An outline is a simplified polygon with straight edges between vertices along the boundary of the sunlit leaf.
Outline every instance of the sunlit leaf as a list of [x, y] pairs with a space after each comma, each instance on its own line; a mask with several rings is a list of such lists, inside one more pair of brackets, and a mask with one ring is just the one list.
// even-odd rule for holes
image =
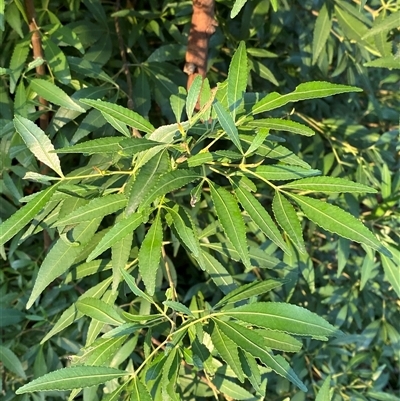
[[161, 254], [162, 241], [163, 237], [161, 219], [160, 213], [157, 213], [156, 217], [145, 237], [140, 248], [138, 257], [139, 263], [139, 270], [147, 291], [151, 295], [153, 295], [155, 291], [155, 284], [157, 271], [158, 271]]
[[124, 321], [113, 307], [105, 302], [99, 299], [93, 298], [88, 297], [81, 300], [76, 303], [76, 306], [79, 311], [84, 314], [105, 324], [115, 325], [119, 325], [125, 322]]
[[329, 36], [332, 25], [332, 16], [331, 16], [328, 8], [327, 3], [323, 3], [318, 15], [314, 28], [313, 35], [312, 51], [313, 55], [312, 60], [313, 64], [315, 64], [324, 47]]
[[390, 253], [362, 223], [349, 213], [338, 207], [322, 201], [308, 197], [291, 194], [290, 195], [298, 204], [308, 218], [316, 224], [328, 231], [332, 232], [344, 237], [371, 247], [381, 252], [386, 256], [390, 256]]
[[54, 147], [47, 135], [33, 122], [21, 116], [15, 116], [14, 121], [14, 125], [16, 130], [21, 136], [29, 150], [34, 154], [37, 159], [55, 171], [59, 176], [63, 177], [59, 159], [57, 155], [49, 152], [54, 151]]
[[34, 380], [16, 390], [16, 394], [28, 393], [36, 391], [69, 390], [76, 388], [83, 388], [92, 386], [107, 382], [116, 378], [121, 377], [127, 374], [127, 372], [109, 367], [87, 366], [78, 366], [65, 368], [52, 372]]
[[308, 127], [295, 121], [287, 120], [276, 118], [267, 118], [265, 119], [260, 119], [251, 121], [245, 126], [255, 128], [265, 128], [278, 131], [285, 131], [297, 134], [306, 136], [310, 136], [314, 135], [314, 131]]
[[254, 105], [252, 110], [253, 114], [269, 111], [285, 105], [291, 102], [295, 102], [308, 99], [321, 98], [343, 93], [352, 92], [360, 92], [362, 89], [350, 86], [335, 84], [327, 82], [314, 81], [300, 84], [295, 90], [295, 91], [285, 95], [281, 95], [276, 92], [272, 92]]

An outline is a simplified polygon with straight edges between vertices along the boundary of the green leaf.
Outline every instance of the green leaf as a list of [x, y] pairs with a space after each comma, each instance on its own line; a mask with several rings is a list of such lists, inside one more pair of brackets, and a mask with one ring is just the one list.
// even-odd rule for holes
[[4, 32], [5, 28], [4, 21], [5, 1], [5, 0], [0, 0], [0, 31]]
[[215, 323], [211, 335], [211, 339], [213, 344], [223, 360], [230, 366], [235, 373], [240, 382], [244, 383], [244, 375], [238, 353], [237, 346], [234, 342], [221, 331]]
[[234, 303], [252, 297], [264, 294], [270, 291], [275, 288], [282, 286], [287, 281], [274, 279], [270, 279], [260, 282], [255, 282], [243, 285], [235, 289], [222, 298], [213, 308], [214, 309], [221, 307], [221, 305]]
[[[113, 279], [113, 283], [112, 288], [113, 292], [117, 293], [119, 284], [121, 280], [121, 275], [120, 270], [125, 268], [125, 267], [128, 262], [132, 248], [132, 244], [134, 232], [129, 233], [129, 234], [112, 246], [111, 253], [112, 251], [112, 259]], [[122, 218], [122, 215], [117, 216]]]
[[[94, 109], [90, 110], [84, 118], [75, 132], [70, 142], [71, 145], [73, 145], [90, 134], [92, 132], [99, 128], [103, 127], [107, 123], [100, 111]], [[122, 138], [118, 138], [119, 140]]]
[[265, 119], [259, 119], [251, 121], [246, 124], [246, 127], [257, 128], [265, 128], [280, 131], [287, 131], [296, 134], [308, 136], [312, 136], [315, 134], [313, 130], [308, 127], [304, 125], [294, 121], [281, 119], [277, 118], [267, 118]]
[[216, 113], [221, 126], [231, 140], [243, 155], [243, 150], [241, 145], [237, 128], [234, 121], [232, 117], [218, 101], [216, 99], [213, 106]]
[[[169, 167], [166, 152], [160, 152], [149, 160], [139, 171], [136, 176], [134, 176], [129, 180], [128, 185], [130, 185], [127, 206], [125, 212], [126, 216], [128, 216], [135, 212], [144, 198], [154, 187], [157, 180], [163, 173], [166, 173]], [[133, 180], [133, 184], [131, 184], [131, 180]]]
[[302, 230], [296, 213], [293, 207], [286, 198], [277, 191], [276, 192], [272, 204], [273, 212], [278, 223], [286, 232], [289, 237], [294, 243], [301, 253], [306, 253], [305, 246], [302, 234]]
[[278, 374], [284, 377], [300, 388], [300, 390], [307, 392], [307, 389], [305, 386], [293, 371], [285, 360], [280, 356], [275, 356], [271, 353], [267, 351], [262, 337], [252, 330], [232, 322], [227, 322], [215, 319], [213, 319], [216, 324], [226, 336], [227, 336], [243, 350], [260, 359], [265, 365], [269, 367]]
[[122, 122], [118, 120], [111, 115], [107, 113], [102, 113], [102, 114], [104, 118], [114, 129], [122, 134], [128, 138], [132, 137], [131, 136], [130, 132], [126, 125]]
[[173, 221], [174, 226], [177, 234], [182, 241], [193, 254], [196, 259], [202, 258], [202, 255], [200, 245], [198, 238], [194, 231], [195, 229], [191, 220], [187, 212], [182, 208], [178, 206], [177, 209], [167, 208], [166, 209], [171, 216]]
[[229, 68], [227, 82], [228, 80], [227, 94], [229, 109], [232, 114], [232, 119], [235, 120], [236, 115], [236, 111], [239, 107], [241, 103], [243, 98], [243, 94], [246, 90], [248, 75], [248, 65], [246, 47], [244, 41], [241, 41], [231, 60]]
[[139, 288], [136, 284], [134, 278], [127, 272], [123, 269], [121, 269], [122, 276], [124, 277], [126, 283], [131, 290], [136, 296], [141, 297], [151, 304], [153, 302], [152, 298], [141, 290]]
[[139, 205], [139, 210], [142, 210], [146, 207], [152, 202], [160, 196], [164, 195], [168, 193], [176, 190], [202, 177], [193, 170], [186, 169], [188, 170], [179, 169], [179, 170], [170, 171], [162, 175], [153, 187], [144, 197], [140, 206]]
[[68, 85], [71, 81], [71, 77], [70, 70], [66, 57], [59, 47], [50, 39], [45, 37], [42, 37], [43, 42], [44, 54], [46, 61], [48, 64], [52, 73], [58, 81], [64, 84]]
[[87, 366], [79, 366], [75, 367], [70, 367], [51, 372], [39, 378], [38, 378], [16, 390], [16, 394], [28, 393], [38, 391], [67, 390], [78, 388], [85, 388], [104, 383], [113, 379], [127, 375], [127, 372], [109, 367]]
[[190, 316], [194, 316], [190, 309], [181, 303], [176, 301], [175, 301], [165, 300], [167, 301], [163, 301], [163, 304], [169, 308], [173, 309], [173, 310], [184, 314], [185, 315]]
[[224, 315], [237, 319], [256, 326], [266, 328], [272, 330], [281, 331], [295, 335], [308, 336], [324, 340], [329, 336], [335, 336], [341, 332], [321, 317], [304, 308], [286, 303], [272, 302], [257, 302], [224, 311]]
[[260, 367], [257, 362], [254, 356], [247, 352], [239, 348], [239, 356], [244, 373], [247, 377], [257, 394], [265, 399], [266, 393], [266, 387], [267, 381], [265, 377], [262, 378], [260, 372]]
[[53, 194], [56, 190], [59, 184], [58, 183], [38, 193], [32, 200], [22, 207], [4, 222], [0, 224], [0, 246], [4, 245], [7, 241], [13, 237], [39, 213], [49, 201]]
[[156, 146], [163, 145], [162, 143], [147, 139], [143, 138], [130, 138], [122, 140], [119, 144], [122, 149], [121, 151], [122, 155], [127, 156], [132, 156], [140, 152], [150, 149], [154, 148]]
[[239, 187], [235, 187], [235, 193], [237, 197], [243, 208], [254, 222], [266, 236], [270, 239], [286, 253], [291, 254], [279, 231], [276, 225], [268, 213], [258, 200], [249, 192]]
[[16, 355], [15, 356], [14, 352], [2, 345], [0, 345], [0, 360], [5, 368], [14, 373], [25, 380], [26, 380], [26, 375], [22, 365], [20, 361]]
[[60, 160], [56, 154], [50, 152], [54, 151], [54, 147], [47, 135], [33, 122], [21, 116], [15, 116], [14, 121], [14, 125], [17, 132], [18, 132], [28, 148], [35, 156], [40, 161], [55, 171], [59, 176], [63, 177], [63, 175], [60, 164]]
[[240, 11], [247, 1], [248, 0], [235, 0], [235, 2], [231, 10], [230, 17], [232, 19], [236, 17]]
[[161, 387], [162, 399], [170, 401], [179, 401], [178, 395], [176, 391], [176, 384], [179, 370], [180, 366], [181, 358], [176, 347], [168, 354], [162, 370], [162, 374]]
[[73, 71], [86, 77], [90, 77], [107, 82], [113, 85], [116, 85], [112, 78], [105, 73], [98, 64], [90, 61], [84, 58], [80, 57], [67, 56], [67, 60], [70, 67]]
[[276, 350], [287, 352], [297, 352], [301, 350], [302, 346], [302, 342], [296, 339], [292, 336], [286, 333], [265, 329], [256, 329], [257, 333], [264, 338], [264, 342], [267, 347]]
[[[381, 255], [382, 263], [386, 279], [387, 279], [393, 288], [399, 298], [400, 298], [400, 277], [398, 273], [399, 269], [398, 265], [391, 259], [390, 259], [384, 255]], [[393, 260], [399, 260], [400, 252], [393, 247], [389, 248], [393, 255], [398, 257]]]
[[161, 256], [161, 252], [163, 235], [160, 212], [158, 212], [155, 219], [145, 237], [143, 241], [138, 255], [139, 267], [139, 271], [147, 290], [150, 295], [154, 295], [156, 278]]
[[331, 375], [327, 376], [317, 394], [315, 401], [331, 401], [330, 388], [330, 387]]
[[[78, 311], [75, 304], [73, 304], [65, 310], [57, 321], [53, 327], [45, 336], [41, 341], [40, 344], [43, 344], [56, 334], [60, 332], [71, 325], [75, 321], [81, 318], [84, 315]], [[112, 281], [112, 276], [88, 289], [85, 293], [81, 295], [78, 299], [79, 300], [83, 299], [87, 297], [93, 297], [98, 298], [102, 296], [109, 286]]]
[[346, 179], [341, 178], [320, 176], [321, 177], [314, 177], [306, 178], [294, 181], [290, 183], [280, 186], [280, 188], [284, 188], [295, 189], [303, 191], [311, 192], [334, 193], [339, 193], [343, 192], [350, 193], [374, 193], [378, 192], [374, 189], [365, 185], [353, 182]]
[[82, 143], [67, 147], [61, 148], [55, 150], [56, 153], [65, 153], [69, 154], [76, 153], [84, 153], [89, 155], [93, 154], [112, 153], [118, 153], [121, 149], [120, 143], [124, 139], [120, 137], [106, 137], [104, 138], [100, 138], [93, 140], [87, 141]]
[[312, 63], [315, 64], [318, 58], [326, 44], [328, 38], [332, 27], [332, 16], [331, 16], [328, 8], [327, 3], [323, 3], [316, 20], [313, 33], [312, 54]]
[[363, 40], [376, 35], [379, 33], [385, 32], [386, 33], [392, 30], [398, 29], [400, 24], [399, 22], [400, 20], [400, 10], [395, 12], [394, 12], [388, 16], [387, 16], [373, 25], [373, 26], [368, 32], [364, 34], [362, 38]]
[[172, 94], [170, 98], [170, 101], [171, 107], [173, 111], [177, 122], [180, 124], [183, 110], [184, 106], [185, 108], [186, 98], [186, 89], [182, 87], [179, 87], [178, 90], [179, 90], [178, 94]]
[[227, 237], [235, 248], [246, 267], [251, 267], [246, 237], [246, 230], [242, 215], [235, 199], [228, 191], [221, 187], [217, 187], [210, 182], [211, 195], [217, 215]]
[[210, 277], [221, 291], [225, 294], [227, 294], [231, 291], [237, 286], [232, 277], [222, 264], [210, 254], [206, 252], [202, 251], [201, 258], [197, 259], [197, 261], [201, 268], [208, 273]]
[[[245, 155], [247, 156], [258, 150], [263, 143], [264, 143], [266, 138], [269, 134], [269, 130], [267, 129], [261, 129], [257, 130], [256, 136], [252, 140], [249, 147], [246, 152]], [[243, 140], [242, 136], [240, 139]]]
[[300, 84], [295, 90], [295, 91], [285, 95], [280, 95], [276, 92], [273, 92], [268, 95], [255, 104], [252, 109], [252, 113], [255, 114], [272, 110], [285, 105], [291, 102], [295, 102], [308, 99], [321, 98], [343, 93], [352, 92], [360, 92], [362, 89], [355, 87], [330, 83], [321, 81], [315, 81]]
[[40, 96], [52, 103], [70, 110], [79, 111], [77, 112], [84, 113], [86, 109], [84, 109], [67, 95], [64, 91], [52, 83], [43, 79], [34, 78], [30, 80], [30, 88]]
[[76, 257], [80, 254], [96, 231], [102, 219], [100, 218], [90, 221], [89, 223], [85, 222], [78, 225], [71, 232], [71, 238], [73, 242], [66, 241], [63, 237], [59, 238], [54, 246], [50, 250], [46, 256], [40, 268], [31, 294], [27, 303], [27, 309], [29, 309], [44, 290], [51, 282], [69, 269], [75, 261]]
[[188, 91], [188, 93], [186, 101], [186, 111], [188, 119], [191, 120], [196, 105], [199, 99], [199, 95], [201, 90], [202, 84], [202, 77], [201, 75], [197, 75], [193, 81]]
[[189, 157], [188, 162], [189, 167], [195, 167], [212, 162], [214, 159], [213, 154], [210, 152], [203, 152]]
[[11, 70], [10, 77], [10, 93], [13, 94], [17, 85], [19, 79], [23, 70], [24, 70], [26, 61], [30, 51], [30, 37], [23, 39], [15, 44], [11, 58], [9, 68]]
[[86, 261], [89, 262], [94, 259], [99, 255], [112, 246], [121, 240], [136, 229], [143, 221], [143, 215], [135, 213], [124, 219], [113, 225], [113, 226], [101, 240], [94, 250], [91, 252]]
[[136, 112], [115, 104], [99, 100], [84, 99], [80, 99], [80, 103], [81, 102], [101, 111], [103, 113], [111, 115], [115, 119], [124, 123], [131, 127], [147, 133], [152, 133], [155, 129], [151, 123], [150, 123]]
[[89, 221], [96, 218], [103, 217], [110, 214], [115, 212], [121, 209], [125, 206], [127, 201], [124, 194], [113, 194], [91, 200], [88, 204], [82, 206], [70, 213], [66, 216], [56, 221], [52, 226], [63, 226], [68, 225], [77, 224], [83, 221]]
[[400, 69], [399, 62], [400, 58], [395, 55], [391, 55], [389, 56], [388, 56], [376, 59], [363, 64], [366, 67], [389, 68], [390, 69]]
[[124, 321], [115, 309], [110, 305], [100, 299], [88, 297], [83, 299], [76, 302], [76, 306], [79, 312], [105, 324], [120, 326], [119, 325], [124, 323]]
[[349, 239], [366, 245], [381, 252], [387, 256], [391, 256], [391, 254], [362, 223], [353, 216], [347, 212], [338, 207], [322, 201], [304, 196], [289, 194], [301, 208], [307, 217], [316, 224], [328, 231]]
[[153, 399], [150, 394], [149, 391], [145, 385], [141, 382], [137, 376], [135, 376], [133, 382], [133, 389], [131, 389], [131, 396], [130, 401], [153, 401]]
[[[311, 166], [293, 153], [293, 152], [283, 146], [277, 144], [271, 141], [266, 141], [257, 149], [256, 154], [261, 156], [281, 161], [286, 164], [292, 165], [296, 165], [302, 167], [306, 169], [311, 169]], [[251, 144], [253, 140], [253, 137], [246, 135], [241, 135], [240, 140], [246, 143]]]
[[257, 177], [263, 180], [282, 180], [289, 180], [301, 178], [311, 176], [318, 175], [321, 173], [319, 170], [309, 169], [305, 169], [301, 167], [296, 166], [276, 165], [263, 165], [251, 170], [246, 168], [245, 172]]

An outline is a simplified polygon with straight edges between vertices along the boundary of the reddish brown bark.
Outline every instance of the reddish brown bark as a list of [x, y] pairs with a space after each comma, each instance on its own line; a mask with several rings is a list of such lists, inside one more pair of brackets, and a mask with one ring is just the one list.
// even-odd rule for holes
[[186, 55], [186, 63], [184, 67], [184, 71], [188, 76], [187, 88], [189, 89], [192, 82], [197, 75], [201, 75], [203, 79], [206, 77], [207, 69], [207, 64], [208, 48], [210, 36], [214, 33], [217, 23], [214, 17], [214, 0], [193, 0], [193, 11]]

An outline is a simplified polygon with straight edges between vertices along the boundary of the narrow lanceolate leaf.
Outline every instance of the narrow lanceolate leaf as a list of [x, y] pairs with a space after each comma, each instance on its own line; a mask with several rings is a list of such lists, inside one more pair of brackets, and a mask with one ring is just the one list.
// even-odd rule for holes
[[89, 366], [78, 366], [61, 369], [47, 374], [19, 388], [16, 392], [18, 394], [28, 393], [38, 391], [67, 390], [78, 388], [85, 388], [104, 383], [113, 379], [127, 375], [127, 372], [109, 367]]
[[202, 85], [202, 77], [198, 74], [193, 81], [188, 91], [188, 93], [186, 101], [186, 111], [189, 121], [192, 117], [194, 109], [198, 101]]
[[201, 250], [199, 241], [197, 235], [195, 234], [193, 226], [188, 215], [184, 209], [180, 208], [177, 210], [169, 208], [166, 208], [171, 216], [173, 221], [174, 226], [177, 234], [182, 241], [185, 245], [193, 254], [196, 259], [201, 258]]
[[0, 246], [2, 246], [16, 234], [36, 216], [44, 207], [49, 201], [53, 194], [56, 190], [59, 184], [58, 183], [54, 185], [37, 194], [32, 200], [21, 208], [5, 221], [0, 224]]
[[217, 324], [215, 325], [211, 334], [211, 338], [212, 342], [219, 353], [221, 357], [232, 369], [235, 373], [238, 379], [243, 383], [244, 381], [244, 375], [238, 353], [237, 345], [228, 337], [221, 331]]
[[312, 59], [312, 63], [315, 64], [322, 50], [325, 46], [327, 40], [329, 36], [332, 25], [332, 17], [330, 14], [327, 4], [323, 3], [315, 23], [313, 35], [312, 51], [313, 55]]
[[163, 304], [168, 307], [175, 311], [179, 312], [185, 315], [194, 317], [194, 316], [191, 310], [186, 306], [179, 302], [175, 301], [165, 300], [167, 301], [163, 301]]
[[292, 336], [286, 333], [265, 329], [256, 329], [256, 332], [264, 338], [265, 345], [269, 348], [286, 352], [297, 352], [301, 350], [302, 346], [302, 342], [298, 340]]
[[[43, 344], [55, 335], [71, 325], [75, 321], [81, 318], [84, 315], [78, 311], [75, 304], [71, 304], [62, 314], [53, 327], [45, 336], [41, 341], [40, 344]], [[90, 288], [77, 299], [79, 300], [83, 299], [87, 297], [93, 297], [98, 298], [102, 296], [109, 286], [112, 280], [112, 277], [108, 277], [107, 279], [102, 281], [93, 287]]]
[[162, 241], [163, 237], [161, 219], [160, 213], [158, 213], [154, 221], [144, 239], [138, 254], [139, 270], [148, 293], [153, 296], [155, 289], [155, 284], [157, 271], [158, 271], [161, 254]]
[[[128, 187], [130, 186], [127, 206], [125, 212], [126, 216], [128, 216], [135, 212], [148, 192], [154, 187], [157, 180], [162, 174], [166, 173], [169, 167], [165, 152], [160, 152], [149, 160], [139, 171], [135, 177], [131, 177], [128, 183]], [[130, 180], [134, 180], [132, 185]]]
[[[124, 277], [126, 283], [130, 289], [136, 296], [141, 297], [150, 303], [154, 303], [151, 297], [145, 293], [137, 286], [134, 278], [127, 272], [123, 269], [121, 269], [122, 276]], [[146, 319], [141, 319], [144, 320]]]
[[202, 251], [201, 258], [197, 259], [197, 261], [201, 268], [208, 273], [210, 277], [221, 291], [225, 294], [227, 294], [234, 290], [237, 286], [229, 272], [224, 268], [220, 262], [207, 252]]
[[230, 16], [232, 19], [235, 18], [247, 1], [248, 0], [236, 0], [231, 10]]
[[58, 81], [66, 85], [70, 83], [71, 79], [70, 69], [65, 55], [61, 50], [52, 40], [47, 38], [45, 36], [41, 38], [43, 39], [44, 56], [50, 68], [52, 73]]
[[219, 221], [223, 228], [226, 235], [240, 256], [242, 261], [247, 268], [251, 266], [246, 237], [246, 230], [242, 215], [235, 199], [228, 191], [221, 187], [217, 187], [210, 183], [211, 195]]
[[52, 226], [63, 226], [68, 225], [77, 224], [83, 221], [89, 221], [95, 218], [102, 217], [108, 215], [117, 211], [121, 209], [126, 205], [127, 201], [126, 197], [122, 194], [115, 194], [93, 199], [87, 204], [75, 210], [71, 213], [57, 221]]
[[398, 28], [400, 24], [399, 22], [400, 20], [400, 10], [398, 10], [378, 22], [375, 22], [373, 27], [362, 37], [362, 39], [366, 39], [370, 37], [378, 34], [384, 32], [386, 33], [392, 30], [394, 30]]
[[365, 185], [357, 183], [342, 178], [319, 176], [321, 177], [314, 177], [306, 178], [294, 181], [284, 185], [280, 187], [283, 188], [295, 189], [309, 192], [336, 193], [344, 192], [349, 193], [374, 193], [378, 192], [374, 189]]
[[317, 394], [315, 401], [331, 401], [330, 388], [330, 386], [331, 376], [328, 376], [324, 381], [324, 382]]
[[124, 323], [124, 321], [115, 309], [110, 305], [103, 301], [99, 299], [89, 297], [81, 300], [76, 303], [76, 307], [81, 313], [99, 321], [106, 324], [119, 326]]
[[52, 83], [43, 79], [34, 78], [30, 80], [30, 88], [40, 96], [52, 103], [61, 106], [70, 110], [74, 110], [83, 113], [86, 111], [70, 97], [61, 89]]
[[229, 108], [232, 113], [233, 120], [235, 120], [236, 112], [243, 98], [243, 94], [246, 90], [248, 75], [248, 65], [246, 47], [244, 41], [241, 41], [231, 61], [229, 68], [227, 81], [228, 81], [227, 93], [228, 101]]
[[[293, 152], [286, 148], [271, 141], [266, 140], [263, 144], [261, 144], [256, 151], [256, 154], [272, 159], [281, 161], [286, 164], [292, 165], [296, 165], [302, 167], [306, 169], [311, 169], [311, 166], [296, 155]], [[241, 135], [240, 137], [242, 141], [248, 144], [252, 143], [254, 138], [249, 135]]]
[[272, 330], [281, 331], [295, 335], [310, 336], [314, 338], [325, 339], [329, 336], [337, 335], [341, 332], [321, 317], [304, 308], [298, 306], [285, 303], [271, 302], [257, 302], [225, 311], [224, 315], [229, 316], [247, 323]]
[[35, 301], [43, 291], [51, 282], [69, 269], [72, 265], [77, 257], [82, 251], [91, 239], [98, 227], [101, 221], [101, 217], [92, 221], [82, 223], [75, 227], [71, 232], [70, 239], [59, 238], [56, 244], [54, 245], [46, 256], [39, 270], [37, 278], [35, 282], [33, 290], [27, 303], [27, 310], [31, 307]]
[[231, 115], [229, 114], [218, 100], [215, 100], [214, 106], [213, 106], [216, 113], [221, 126], [231, 140], [241, 153], [244, 153], [241, 145], [237, 128], [233, 119]]
[[161, 144], [162, 143], [143, 138], [128, 138], [130, 139], [125, 139], [120, 142], [121, 149], [121, 153], [125, 156], [131, 156], [143, 151], [150, 149]]
[[115, 118], [110, 114], [104, 113], [102, 113], [102, 114], [104, 118], [114, 129], [122, 134], [127, 137], [130, 138], [130, 133], [126, 125], [122, 122]]
[[289, 194], [301, 208], [307, 217], [316, 224], [328, 231], [349, 239], [366, 245], [381, 252], [385, 255], [390, 257], [391, 254], [362, 223], [353, 216], [340, 208], [323, 201], [299, 195]]
[[35, 156], [40, 161], [55, 171], [59, 176], [63, 177], [59, 159], [57, 155], [49, 152], [54, 151], [54, 147], [47, 135], [33, 122], [21, 116], [15, 116], [14, 121], [14, 125], [17, 132], [18, 132], [28, 148]]
[[138, 210], [142, 210], [146, 207], [152, 202], [159, 197], [166, 194], [178, 189], [192, 182], [201, 178], [201, 176], [192, 170], [185, 170], [181, 169], [168, 172], [162, 175], [155, 185], [146, 195], [143, 199], [141, 204]]
[[[391, 259], [381, 254], [383, 269], [384, 267], [385, 276], [393, 288], [396, 293], [399, 298], [400, 296], [400, 277], [398, 273], [398, 265]], [[399, 260], [400, 253], [396, 248], [390, 247], [391, 251], [395, 256], [394, 260]]]
[[246, 172], [261, 179], [270, 181], [277, 180], [289, 180], [312, 176], [318, 175], [321, 173], [319, 170], [311, 169], [305, 169], [301, 167], [297, 166], [275, 165], [269, 165], [265, 166], [260, 166], [252, 170], [246, 170]]
[[99, 255], [125, 237], [131, 232], [135, 230], [143, 221], [143, 215], [135, 213], [125, 219], [121, 220], [113, 226], [101, 240], [94, 250], [91, 252], [86, 261], [89, 262], [94, 259]]
[[265, 235], [269, 238], [285, 252], [291, 254], [279, 231], [276, 225], [268, 213], [258, 200], [249, 192], [239, 187], [235, 187], [235, 193], [244, 210], [246, 211], [257, 226], [263, 231]]
[[25, 380], [26, 380], [26, 375], [22, 365], [20, 361], [16, 355], [8, 348], [4, 346], [0, 345], [0, 360], [5, 368], [14, 373]]
[[306, 252], [303, 238], [301, 226], [296, 213], [293, 207], [286, 198], [277, 191], [274, 197], [272, 206], [275, 217], [278, 223], [287, 234], [301, 252], [304, 253]]
[[81, 102], [101, 111], [102, 113], [109, 114], [117, 120], [139, 130], [148, 133], [152, 133], [155, 129], [151, 123], [150, 123], [136, 112], [115, 104], [99, 100], [84, 99], [80, 99], [80, 103]]
[[133, 387], [130, 391], [131, 401], [153, 401], [153, 399], [150, 394], [149, 391], [145, 385], [141, 382], [137, 376], [135, 376], [133, 383]]
[[245, 126], [256, 128], [265, 128], [274, 130], [279, 131], [285, 131], [290, 132], [296, 134], [307, 136], [312, 136], [315, 134], [313, 130], [308, 127], [304, 125], [294, 121], [281, 119], [277, 118], [268, 118], [264, 119], [260, 119], [251, 121]]
[[214, 309], [219, 308], [221, 305], [233, 303], [255, 296], [264, 294], [270, 291], [275, 288], [282, 286], [286, 282], [283, 280], [271, 279], [260, 282], [255, 282], [240, 286], [240, 287], [232, 291], [227, 295], [220, 300], [214, 307]]
[[57, 153], [84, 153], [89, 155], [93, 154], [102, 153], [115, 153], [121, 151], [122, 147], [118, 144], [124, 139], [120, 137], [106, 137], [104, 138], [100, 138], [93, 140], [88, 141], [71, 146], [57, 149], [54, 151]]
[[253, 114], [269, 111], [285, 105], [291, 102], [295, 102], [308, 99], [321, 98], [348, 92], [360, 92], [362, 89], [355, 87], [344, 85], [334, 84], [327, 82], [315, 81], [300, 84], [295, 90], [295, 91], [285, 95], [281, 95], [276, 92], [272, 92], [254, 105], [252, 110]]
[[282, 357], [274, 355], [266, 350], [263, 338], [254, 331], [233, 322], [227, 322], [215, 319], [216, 324], [226, 336], [227, 336], [243, 350], [260, 359], [262, 363], [269, 367], [278, 374], [284, 377], [299, 387], [303, 391], [307, 391], [307, 389], [288, 364]]

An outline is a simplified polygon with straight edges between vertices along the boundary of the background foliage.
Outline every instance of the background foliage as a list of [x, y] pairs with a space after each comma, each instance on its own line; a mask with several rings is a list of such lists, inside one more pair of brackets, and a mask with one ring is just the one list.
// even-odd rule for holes
[[[2, 393], [5, 399], [165, 399], [243, 399], [396, 400], [399, 389], [399, 282], [398, 213], [400, 180], [398, 115], [399, 109], [399, 9], [396, 1], [216, 1], [218, 26], [210, 41], [208, 85], [201, 90], [201, 112], [196, 114], [195, 107], [201, 85], [198, 80], [186, 94], [186, 76], [182, 71], [192, 9], [191, 2], [138, 1], [118, 4], [87, 0], [80, 2], [35, 2], [36, 18], [44, 50], [43, 59], [33, 60], [26, 5], [19, 1], [0, 1], [0, 55], [1, 221], [1, 331]], [[315, 199], [341, 207], [366, 225], [369, 235], [356, 225], [361, 239], [348, 231], [355, 220], [330, 206], [321, 220], [321, 204], [312, 213], [303, 199]], [[265, 314], [273, 314], [276, 322], [287, 313], [290, 324], [272, 327]], [[47, 129], [35, 124], [44, 113], [50, 116]], [[82, 373], [89, 376], [80, 382], [84, 390], [54, 391], [75, 388]], [[337, 329], [346, 334], [321, 343]], [[294, 317], [309, 324], [302, 332]], [[303, 84], [309, 81], [323, 81], [342, 85], [316, 84]], [[36, 76], [39, 65], [45, 66], [45, 76]], [[43, 375], [70, 366], [56, 376]], [[321, 173], [331, 179], [307, 178]], [[68, 378], [66, 387], [57, 382], [60, 377]], [[341, 220], [349, 224], [346, 230], [337, 226]], [[31, 381], [44, 376], [44, 383]], [[257, 312], [257, 322], [248, 318]]]

